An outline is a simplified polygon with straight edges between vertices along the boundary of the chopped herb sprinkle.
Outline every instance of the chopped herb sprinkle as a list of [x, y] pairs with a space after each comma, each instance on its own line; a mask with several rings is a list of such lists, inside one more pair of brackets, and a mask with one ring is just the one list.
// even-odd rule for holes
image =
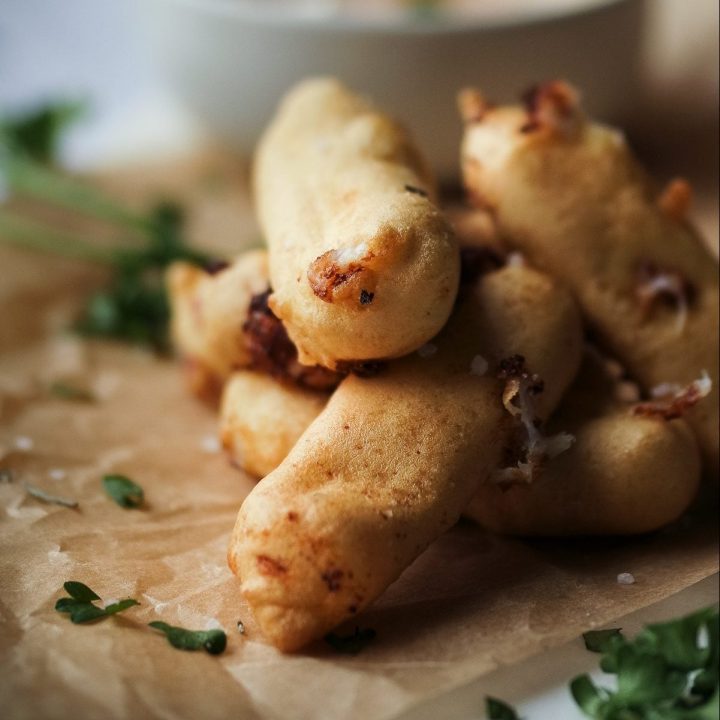
[[210, 654], [220, 654], [226, 649], [227, 637], [223, 630], [217, 629], [202, 631], [193, 631], [178, 627], [159, 621], [153, 621], [149, 626], [162, 632], [173, 647], [184, 650], [193, 651], [203, 649]]
[[86, 585], [77, 581], [69, 581], [64, 584], [64, 588], [70, 597], [59, 598], [55, 605], [56, 611], [69, 614], [72, 623], [79, 624], [111, 616], [139, 604], [135, 599], [129, 598], [108, 604], [103, 607], [95, 605], [95, 601], [99, 601], [100, 597]]
[[142, 488], [124, 475], [105, 475], [102, 479], [103, 486], [108, 496], [123, 508], [132, 509], [140, 507], [144, 500], [144, 492]]

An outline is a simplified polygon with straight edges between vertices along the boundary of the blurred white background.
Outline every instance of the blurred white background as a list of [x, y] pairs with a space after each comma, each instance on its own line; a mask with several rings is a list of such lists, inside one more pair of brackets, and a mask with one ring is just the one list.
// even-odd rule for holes
[[[130, 0], [2, 0], [0, 7], [0, 110], [5, 111], [26, 108], [49, 98], [65, 97], [86, 98], [91, 102], [91, 113], [70, 135], [64, 154], [71, 166], [85, 168], [187, 152], [204, 140], [200, 125], [174, 97], [139, 29]], [[641, 96], [628, 98], [628, 106], [641, 107], [646, 126], [632, 128], [642, 148], [663, 147], [676, 171], [702, 176], [713, 175], [717, 164], [718, 57], [718, 3], [714, 0], [646, 0], [642, 55], [643, 61]], [[696, 143], [685, 144], [682, 136], [696, 138]], [[609, 45], [608, 56], [615, 51]]]

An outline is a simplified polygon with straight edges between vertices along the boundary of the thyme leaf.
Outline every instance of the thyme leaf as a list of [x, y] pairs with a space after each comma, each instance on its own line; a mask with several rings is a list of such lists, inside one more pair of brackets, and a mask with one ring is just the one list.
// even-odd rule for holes
[[134, 599], [129, 598], [101, 607], [93, 604], [101, 598], [86, 585], [78, 581], [69, 581], [64, 584], [64, 588], [69, 596], [58, 599], [55, 605], [55, 610], [59, 612], [69, 614], [71, 621], [75, 624], [81, 624], [116, 614], [140, 603]]
[[184, 650], [192, 651], [203, 649], [210, 654], [220, 654], [226, 649], [227, 637], [223, 630], [216, 629], [201, 631], [193, 631], [178, 627], [159, 621], [153, 621], [149, 626], [162, 632], [173, 647]]
[[144, 502], [144, 491], [140, 486], [125, 476], [114, 474], [106, 475], [102, 478], [103, 486], [108, 496], [120, 506], [124, 508], [131, 509], [138, 508]]

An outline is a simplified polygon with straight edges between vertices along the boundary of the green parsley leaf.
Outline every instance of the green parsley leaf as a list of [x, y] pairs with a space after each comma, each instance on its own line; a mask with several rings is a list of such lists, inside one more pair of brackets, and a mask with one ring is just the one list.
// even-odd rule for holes
[[0, 123], [0, 138], [16, 152], [20, 152], [36, 161], [45, 164], [51, 164], [57, 161], [57, 153], [60, 137], [69, 126], [82, 116], [86, 109], [83, 103], [68, 101], [60, 101], [44, 105], [27, 113], [3, 119]]
[[141, 487], [125, 476], [121, 475], [105, 475], [102, 479], [103, 486], [109, 497], [122, 507], [131, 509], [137, 508], [143, 503], [144, 497], [144, 492]]
[[586, 674], [571, 681], [570, 689], [576, 702], [586, 715], [597, 720], [711, 720], [717, 720], [719, 711], [718, 634], [720, 623], [717, 609], [707, 608], [675, 620], [648, 625], [634, 640], [625, 639], [618, 631], [585, 637], [588, 649], [604, 653], [599, 665], [604, 671], [616, 675], [616, 690], [598, 688]]
[[618, 661], [617, 675], [618, 679], [618, 689], [617, 694], [628, 706], [660, 702], [680, 695], [686, 686], [686, 674], [673, 671], [662, 656], [643, 652], [630, 644], [620, 648], [617, 655]]
[[77, 581], [69, 581], [64, 584], [64, 588], [70, 596], [58, 599], [55, 605], [56, 611], [69, 614], [72, 622], [78, 624], [110, 616], [123, 611], [128, 608], [140, 604], [134, 599], [125, 599], [102, 608], [93, 603], [101, 598], [86, 585]]
[[356, 626], [354, 632], [349, 635], [339, 635], [333, 632], [327, 634], [324, 639], [336, 652], [346, 654], [357, 654], [369, 643], [376, 637], [376, 631], [371, 628], [362, 629]]
[[508, 704], [498, 699], [489, 696], [485, 698], [486, 713], [488, 720], [519, 720], [519, 717], [516, 711]]
[[67, 598], [61, 598], [56, 602], [55, 609], [59, 612], [68, 613], [72, 622], [76, 624], [92, 621], [106, 616], [105, 610], [89, 602], [84, 602]]
[[52, 394], [60, 398], [73, 401], [88, 402], [94, 402], [96, 398], [89, 390], [60, 381], [56, 381], [50, 385], [49, 390]]
[[698, 645], [698, 635], [702, 627], [707, 625], [714, 615], [712, 608], [706, 608], [678, 621], [648, 625], [637, 638], [637, 643], [650, 651], [659, 653], [666, 658], [673, 668], [690, 671], [702, 666], [709, 658], [711, 652], [710, 647], [703, 648]]
[[[149, 347], [159, 353], [167, 353], [170, 348], [168, 329], [170, 314], [163, 272], [171, 262], [182, 260], [204, 266], [210, 262], [209, 256], [189, 248], [184, 239], [184, 212], [180, 206], [171, 202], [160, 202], [143, 214], [114, 202], [88, 183], [79, 182], [51, 168], [61, 133], [79, 112], [77, 103], [56, 103], [21, 117], [0, 119], [0, 170], [9, 190], [20, 197], [29, 197], [55, 207], [94, 217], [119, 228], [124, 235], [113, 249], [27, 219], [21, 213], [0, 209], [0, 240], [24, 248], [106, 264], [111, 270], [107, 287], [89, 298], [75, 326], [75, 330], [85, 336], [113, 339]], [[55, 394], [70, 399], [88, 399], [66, 387], [56, 387]]]
[[584, 674], [573, 679], [570, 684], [571, 693], [576, 703], [585, 714], [593, 718], [598, 717], [598, 711], [605, 699], [606, 695], [596, 687], [588, 675]]
[[216, 629], [205, 631], [193, 631], [178, 627], [159, 621], [155, 621], [148, 624], [149, 626], [164, 633], [171, 645], [179, 649], [192, 651], [202, 649], [206, 650], [210, 654], [220, 654], [225, 650], [227, 642], [226, 634], [222, 630]]
[[116, 614], [123, 611], [128, 608], [134, 606], [141, 604], [134, 599], [125, 599], [115, 603], [111, 603], [104, 608], [105, 614], [109, 616]]
[[100, 600], [100, 597], [86, 585], [78, 581], [66, 581], [63, 587], [70, 597], [76, 600], [86, 602], [91, 602], [96, 600]]
[[619, 628], [612, 628], [612, 629], [589, 631], [582, 635], [586, 649], [592, 652], [603, 653], [607, 651], [612, 643], [623, 637]]

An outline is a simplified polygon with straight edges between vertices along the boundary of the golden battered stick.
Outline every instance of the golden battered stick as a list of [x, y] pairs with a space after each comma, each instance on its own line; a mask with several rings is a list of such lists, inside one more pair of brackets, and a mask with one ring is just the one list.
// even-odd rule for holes
[[267, 253], [263, 250], [246, 252], [228, 267], [212, 274], [196, 266], [183, 262], [173, 263], [167, 271], [166, 279], [171, 308], [171, 336], [177, 352], [186, 362], [191, 390], [202, 397], [217, 391], [233, 369], [247, 366], [252, 360], [244, 338], [243, 324], [247, 317], [252, 297], [268, 289]]
[[438, 536], [456, 522], [478, 485], [501, 463], [517, 430], [516, 418], [503, 407], [502, 396], [512, 404], [514, 378], [504, 381], [497, 378], [499, 362], [522, 352], [528, 367], [546, 380], [544, 390], [538, 397], [538, 414], [545, 417], [557, 403], [576, 372], [580, 360], [581, 328], [577, 310], [567, 292], [551, 279], [527, 268], [515, 267], [488, 274], [470, 289], [443, 333], [419, 353], [392, 364], [374, 378], [347, 377], [281, 465], [257, 485], [241, 506], [228, 554], [229, 565], [242, 581], [241, 588], [268, 640], [284, 651], [296, 650], [369, 605]]
[[328, 399], [328, 394], [309, 390], [288, 382], [282, 382], [265, 373], [249, 370], [238, 370], [231, 375], [224, 387], [220, 410], [220, 435], [223, 445], [237, 465], [254, 477], [263, 477], [279, 465], [302, 434], [323, 409]]
[[544, 467], [534, 482], [503, 487], [487, 483], [481, 486], [465, 513], [484, 527], [498, 533], [529, 536], [612, 535], [645, 533], [663, 527], [681, 516], [696, 494], [700, 477], [701, 463], [696, 441], [687, 423], [680, 419], [670, 421], [633, 416], [630, 405], [612, 400], [615, 387], [596, 364], [587, 359], [582, 370], [549, 424], [549, 429], [568, 431], [576, 437], [573, 446]]
[[[220, 409], [220, 433], [225, 448], [235, 465], [254, 477], [262, 477], [277, 467], [287, 455], [303, 433], [324, 407], [330, 394], [298, 387], [295, 383], [277, 381], [264, 373], [242, 369], [234, 373], [225, 386]], [[499, 265], [505, 250], [494, 235], [494, 226], [491, 219], [484, 212], [457, 208], [448, 216], [465, 251], [476, 248], [497, 255]]]
[[675, 182], [658, 198], [619, 132], [587, 121], [578, 107], [575, 91], [560, 82], [540, 87], [527, 98], [525, 107], [487, 108], [478, 93], [466, 92], [462, 96], [467, 122], [461, 156], [465, 184], [472, 199], [494, 215], [500, 234], [529, 257], [530, 262], [568, 283], [602, 341], [648, 391], [661, 383], [689, 384], [706, 371], [713, 377], [712, 393], [688, 413], [687, 419], [696, 433], [709, 470], [718, 473], [718, 266], [685, 217], [689, 198], [687, 183]]
[[257, 213], [269, 247], [272, 294], [271, 308], [284, 324], [299, 353], [300, 362], [336, 368], [359, 361], [399, 357], [415, 350], [441, 330], [451, 311], [458, 287], [459, 257], [456, 240], [442, 213], [435, 207], [433, 181], [405, 131], [333, 79], [318, 79], [302, 82], [285, 99], [260, 143], [255, 160], [254, 184]]
[[[631, 404], [611, 400], [618, 388], [609, 380], [603, 381], [602, 370], [588, 360], [549, 424], [549, 431], [568, 431], [576, 439], [572, 447], [544, 467], [533, 483], [507, 486], [484, 482], [464, 513], [491, 531], [507, 534], [556, 536], [583, 535], [640, 534], [665, 526], [683, 514], [696, 492], [701, 465], [695, 438], [684, 420], [669, 421], [633, 416]], [[305, 390], [254, 371], [237, 371], [226, 384], [221, 409], [221, 435], [225, 448], [239, 467], [257, 478], [277, 468], [328, 401], [328, 394]]]

